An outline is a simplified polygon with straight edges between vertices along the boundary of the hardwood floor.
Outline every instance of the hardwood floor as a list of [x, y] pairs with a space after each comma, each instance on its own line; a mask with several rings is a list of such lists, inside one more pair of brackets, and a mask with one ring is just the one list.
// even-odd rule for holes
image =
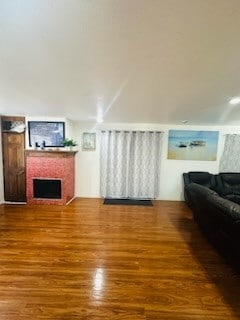
[[175, 320], [196, 319], [218, 320], [225, 319], [240, 319], [240, 275], [219, 256], [204, 238], [192, 218], [191, 212], [182, 202], [155, 201], [154, 207], [102, 205], [102, 199], [76, 199], [68, 206], [0, 205], [0, 320], [39, 319], [69, 320], [74, 319], [98, 320], [105, 319], [140, 320], [177, 319]]

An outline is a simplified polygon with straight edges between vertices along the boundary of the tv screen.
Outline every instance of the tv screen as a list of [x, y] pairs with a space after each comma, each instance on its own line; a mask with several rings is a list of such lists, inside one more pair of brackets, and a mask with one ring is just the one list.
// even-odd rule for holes
[[59, 122], [37, 121], [29, 121], [28, 123], [29, 141], [29, 146], [31, 146], [35, 147], [36, 145], [40, 146], [43, 142], [44, 140], [45, 144], [45, 147], [61, 147], [63, 146], [63, 142], [65, 138], [65, 123], [63, 122]]

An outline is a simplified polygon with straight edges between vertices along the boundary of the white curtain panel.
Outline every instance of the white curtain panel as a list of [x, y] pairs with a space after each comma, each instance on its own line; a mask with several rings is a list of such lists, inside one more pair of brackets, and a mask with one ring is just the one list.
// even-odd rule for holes
[[227, 134], [226, 136], [223, 153], [220, 162], [220, 172], [240, 172], [240, 135], [238, 134]]
[[161, 153], [162, 137], [163, 133], [154, 131], [103, 131], [101, 134], [101, 156], [100, 154], [101, 168], [101, 197], [126, 198], [151, 199], [157, 198], [159, 192], [160, 158]]

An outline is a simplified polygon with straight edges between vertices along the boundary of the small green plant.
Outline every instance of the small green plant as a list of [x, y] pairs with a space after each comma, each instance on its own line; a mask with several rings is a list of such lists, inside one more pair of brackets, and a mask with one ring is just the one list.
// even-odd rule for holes
[[64, 147], [68, 147], [69, 146], [70, 147], [77, 146], [77, 142], [72, 139], [65, 138], [67, 139], [64, 139], [63, 143]]

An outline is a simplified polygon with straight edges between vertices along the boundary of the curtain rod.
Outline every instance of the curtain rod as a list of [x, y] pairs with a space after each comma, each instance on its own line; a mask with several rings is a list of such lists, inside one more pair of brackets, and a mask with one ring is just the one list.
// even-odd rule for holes
[[132, 132], [134, 133], [139, 132], [143, 133], [147, 132], [154, 133], [164, 133], [164, 131], [160, 131], [146, 130], [145, 131], [141, 130], [101, 130], [102, 133], [109, 131], [110, 132]]
[[225, 136], [229, 135], [234, 136], [238, 135], [239, 137], [240, 133], [227, 133], [222, 135]]

